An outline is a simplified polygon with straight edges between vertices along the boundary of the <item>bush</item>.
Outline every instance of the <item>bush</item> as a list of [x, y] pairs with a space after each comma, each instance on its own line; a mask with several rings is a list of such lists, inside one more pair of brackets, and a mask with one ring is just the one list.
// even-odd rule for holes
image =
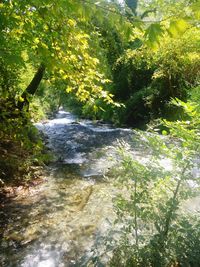
[[200, 237], [200, 230], [199, 232], [200, 220], [198, 214], [191, 214], [183, 207], [183, 203], [187, 200], [195, 196], [199, 195], [199, 177], [193, 176], [193, 168], [199, 166], [195, 161], [199, 152], [199, 126], [200, 116], [197, 104], [191, 103], [185, 103], [176, 99], [172, 103], [177, 106], [181, 106], [187, 116], [187, 120], [173, 122], [165, 121], [162, 123], [170, 130], [170, 135], [166, 136], [167, 132], [163, 130], [163, 136], [153, 133], [139, 133], [140, 144], [143, 143], [143, 150], [148, 148], [148, 160], [144, 164], [141, 159], [136, 159], [128, 146], [121, 146], [119, 150], [122, 160], [121, 164], [116, 173], [121, 191], [126, 193], [118, 196], [115, 201], [116, 212], [118, 217], [117, 222], [123, 225], [121, 232], [121, 238], [114, 251], [114, 255], [110, 266], [122, 266], [128, 267], [143, 266], [156, 266], [160, 267], [175, 266], [199, 266], [200, 247], [198, 241]]
[[48, 157], [46, 153], [44, 153], [42, 141], [36, 128], [32, 125], [30, 116], [28, 112], [19, 108], [18, 103], [24, 99], [20, 99], [20, 82], [23, 83], [22, 75], [8, 65], [6, 66], [1, 66], [0, 70], [1, 74], [0, 83], [0, 186], [4, 186], [4, 184], [23, 184], [27, 179], [31, 179], [31, 174], [30, 167], [35, 164], [42, 164]]
[[114, 68], [114, 84], [113, 93], [117, 101], [124, 103], [126, 108], [121, 117], [121, 122], [133, 125], [150, 120], [152, 116], [156, 117], [163, 116], [167, 116], [170, 111], [167, 105], [169, 101], [172, 97], [177, 97], [183, 100], [186, 100], [191, 89], [199, 83], [200, 75], [200, 60], [199, 31], [195, 29], [196, 35], [193, 31], [189, 30], [181, 37], [172, 39], [167, 36], [163, 37], [159, 48], [156, 52], [143, 46], [137, 49], [133, 50], [128, 49], [117, 61]]

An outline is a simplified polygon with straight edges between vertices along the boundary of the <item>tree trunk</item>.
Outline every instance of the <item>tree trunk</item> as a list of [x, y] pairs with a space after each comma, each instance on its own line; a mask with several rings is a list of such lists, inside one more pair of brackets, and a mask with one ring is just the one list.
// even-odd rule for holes
[[21, 97], [22, 97], [24, 101], [18, 103], [18, 107], [21, 111], [26, 105], [28, 111], [29, 106], [29, 102], [28, 97], [30, 95], [34, 95], [43, 77], [45, 70], [45, 66], [42, 62], [41, 65], [39, 67], [32, 80], [25, 90], [22, 94]]

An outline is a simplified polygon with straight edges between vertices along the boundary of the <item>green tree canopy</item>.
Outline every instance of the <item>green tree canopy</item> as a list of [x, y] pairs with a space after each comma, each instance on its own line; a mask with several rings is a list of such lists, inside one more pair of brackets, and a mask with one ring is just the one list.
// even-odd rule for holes
[[[95, 16], [100, 20], [106, 18], [109, 12], [97, 8], [94, 2], [65, 0], [51, 1], [40, 1], [34, 0], [32, 1], [5, 1], [0, 4], [1, 16], [1, 30], [2, 34], [0, 38], [1, 48], [1, 61], [9, 68], [25, 71], [26, 63], [30, 63], [37, 68], [41, 68], [41, 64], [48, 74], [49, 80], [60, 79], [66, 84], [66, 92], [74, 92], [81, 101], [92, 101], [96, 98], [101, 98], [110, 103], [112, 102], [111, 96], [105, 89], [105, 84], [109, 82], [106, 76], [105, 68], [100, 61], [102, 52], [97, 41], [99, 32], [90, 22], [91, 18]], [[112, 15], [111, 23], [118, 21], [119, 26], [121, 23], [121, 17]], [[111, 6], [115, 9], [115, 4]]]

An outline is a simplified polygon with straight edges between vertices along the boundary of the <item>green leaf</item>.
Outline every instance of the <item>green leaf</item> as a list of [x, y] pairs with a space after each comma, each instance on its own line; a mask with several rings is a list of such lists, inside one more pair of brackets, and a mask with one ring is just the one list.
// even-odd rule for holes
[[188, 26], [188, 22], [186, 20], [182, 19], [177, 19], [179, 20], [174, 20], [170, 22], [170, 25], [168, 31], [169, 32], [171, 36], [175, 37], [179, 35], [184, 33], [187, 30]]
[[200, 18], [200, 1], [198, 1], [194, 3], [191, 5], [191, 8], [194, 14], [194, 17], [199, 20]]
[[161, 132], [163, 133], [161, 134], [166, 136], [168, 134], [166, 130], [164, 130]]
[[147, 29], [145, 33], [145, 35], [147, 42], [148, 45], [153, 48], [157, 48], [156, 47], [159, 43], [159, 42], [160, 37], [162, 37], [164, 33], [163, 27], [158, 23], [154, 23], [150, 25]]

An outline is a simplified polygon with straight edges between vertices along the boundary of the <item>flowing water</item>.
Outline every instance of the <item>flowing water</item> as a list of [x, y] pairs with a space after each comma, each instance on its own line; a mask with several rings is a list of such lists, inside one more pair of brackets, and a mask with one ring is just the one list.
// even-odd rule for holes
[[[36, 124], [37, 128], [45, 134], [47, 142], [47, 145], [53, 152], [56, 158], [54, 162], [47, 168], [45, 175], [45, 182], [37, 186], [36, 190], [30, 191], [28, 196], [16, 198], [11, 202], [6, 204], [3, 212], [0, 213], [0, 223], [6, 220], [6, 225], [4, 231], [4, 237], [0, 245], [0, 266], [7, 267], [49, 267], [92, 266], [106, 266], [107, 256], [102, 257], [102, 264], [96, 265], [87, 262], [95, 253], [96, 248], [101, 252], [105, 251], [104, 237], [109, 235], [112, 223], [115, 218], [112, 199], [116, 194], [117, 189], [113, 186], [112, 181], [104, 176], [114, 164], [112, 158], [117, 158], [115, 148], [120, 140], [124, 140], [130, 143], [134, 146], [131, 129], [127, 129], [115, 128], [110, 125], [103, 124], [99, 122], [95, 123], [88, 120], [78, 120], [77, 117], [67, 112], [60, 110], [55, 119], [46, 122]], [[198, 198], [196, 201], [190, 203], [190, 207], [198, 208], [200, 202]], [[134, 147], [135, 155], [140, 154]], [[144, 150], [142, 155], [146, 157]]]
[[60, 110], [55, 119], [42, 123], [36, 124], [36, 127], [43, 132], [47, 139], [47, 146], [55, 153], [56, 160], [47, 168], [45, 182], [37, 187], [37, 190], [30, 192], [29, 196], [17, 198], [6, 206], [5, 218], [1, 218], [8, 221], [4, 233], [5, 237], [1, 244], [0, 259], [0, 265], [4, 266], [43, 267], [76, 266], [86, 266], [87, 259], [91, 257], [92, 250], [97, 246], [105, 250], [102, 239], [108, 232], [115, 217], [113, 210], [112, 198], [116, 193], [115, 187], [104, 176], [113, 163], [112, 158], [115, 157], [115, 150], [118, 140], [123, 139], [131, 141], [132, 130], [127, 129], [113, 128], [112, 126], [87, 120], [77, 120], [76, 116], [64, 111]]

